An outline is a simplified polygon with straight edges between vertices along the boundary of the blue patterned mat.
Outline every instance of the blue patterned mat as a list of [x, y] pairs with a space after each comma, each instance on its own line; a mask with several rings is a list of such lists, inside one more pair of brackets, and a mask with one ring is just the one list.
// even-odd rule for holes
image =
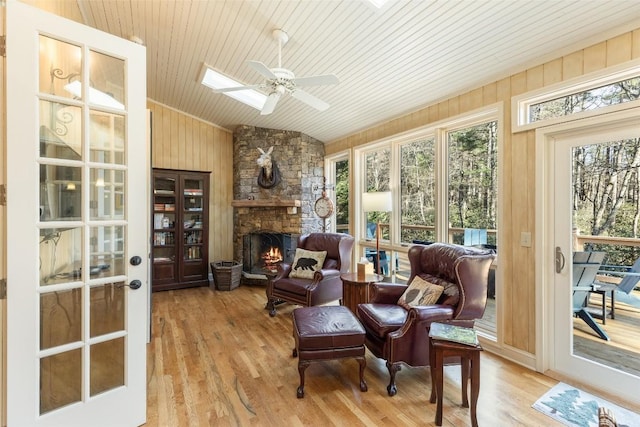
[[617, 422], [618, 427], [635, 427], [640, 426], [640, 415], [637, 414], [597, 397], [563, 383], [558, 383], [532, 405], [533, 408], [568, 426], [577, 427], [598, 427], [598, 407], [602, 406], [610, 409], [613, 413]]

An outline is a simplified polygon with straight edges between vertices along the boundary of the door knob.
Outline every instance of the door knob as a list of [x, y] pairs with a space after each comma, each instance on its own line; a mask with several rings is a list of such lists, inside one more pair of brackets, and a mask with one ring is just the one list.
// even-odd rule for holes
[[127, 286], [133, 290], [139, 289], [142, 285], [142, 283], [140, 280], [136, 279], [134, 280], [132, 280], [128, 285], [122, 284], [116, 285], [116, 287], [120, 287], [121, 288]]
[[138, 289], [142, 286], [142, 282], [140, 280], [134, 279], [136, 280], [131, 281], [129, 285], [130, 288], [134, 290]]

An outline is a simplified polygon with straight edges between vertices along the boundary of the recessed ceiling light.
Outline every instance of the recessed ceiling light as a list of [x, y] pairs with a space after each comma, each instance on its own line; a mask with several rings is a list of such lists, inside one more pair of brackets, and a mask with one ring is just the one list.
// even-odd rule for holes
[[[214, 70], [204, 63], [200, 81], [202, 84], [213, 89], [219, 89], [243, 86], [243, 83], [237, 81]], [[266, 95], [253, 89], [246, 89], [244, 90], [240, 90], [228, 92], [221, 92], [225, 95], [235, 99], [261, 111], [267, 99]]]

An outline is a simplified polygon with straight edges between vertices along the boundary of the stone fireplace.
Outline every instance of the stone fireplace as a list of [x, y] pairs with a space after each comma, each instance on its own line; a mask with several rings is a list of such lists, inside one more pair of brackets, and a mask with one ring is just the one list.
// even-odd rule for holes
[[[233, 180], [234, 234], [234, 258], [243, 263], [243, 269], [256, 267], [245, 267], [245, 257], [251, 255], [251, 251], [256, 250], [256, 241], [246, 236], [283, 234], [290, 237], [290, 244], [280, 250], [294, 252], [297, 239], [300, 234], [318, 231], [322, 231], [322, 220], [313, 213], [313, 206], [316, 199], [320, 196], [324, 172], [324, 143], [299, 132], [254, 127], [241, 125], [234, 132], [234, 175]], [[264, 188], [257, 184], [261, 169], [257, 162], [262, 150], [266, 152], [272, 146], [271, 158], [280, 171], [280, 182], [271, 188]], [[246, 243], [251, 244], [251, 248], [245, 248]], [[282, 253], [284, 259], [290, 254]]]

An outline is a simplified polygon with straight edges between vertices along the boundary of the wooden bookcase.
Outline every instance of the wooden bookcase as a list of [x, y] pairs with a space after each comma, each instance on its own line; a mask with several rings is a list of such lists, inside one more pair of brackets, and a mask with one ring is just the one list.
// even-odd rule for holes
[[162, 169], [153, 169], [153, 175], [152, 254], [152, 290], [156, 291], [208, 285], [208, 238], [209, 230], [208, 217], [209, 195], [209, 173]]

